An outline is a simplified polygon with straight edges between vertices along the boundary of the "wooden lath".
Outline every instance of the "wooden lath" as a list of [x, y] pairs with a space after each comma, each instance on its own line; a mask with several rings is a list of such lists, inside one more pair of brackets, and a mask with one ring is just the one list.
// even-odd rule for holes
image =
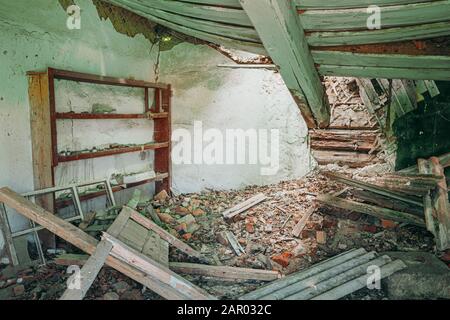
[[[106, 237], [113, 245], [112, 254], [108, 255], [106, 259], [105, 264], [113, 268], [134, 280], [140, 283], [164, 298], [174, 300], [207, 299], [215, 299], [202, 290], [189, 283], [168, 269], [157, 262], [147, 257], [143, 257], [129, 248], [127, 245], [115, 240], [114, 236]], [[56, 216], [21, 196], [15, 192], [8, 188], [0, 188], [0, 202], [15, 210], [22, 215], [42, 226], [61, 238], [77, 247], [81, 250], [91, 255], [96, 253], [101, 257], [97, 260], [102, 262], [105, 251], [108, 251], [108, 246], [103, 250], [96, 251], [100, 242], [70, 223]], [[110, 229], [111, 233], [116, 234], [115, 228], [120, 235], [120, 226], [131, 218], [131, 213], [126, 211], [116, 223], [113, 230]], [[138, 261], [136, 265], [130, 262], [130, 254], [135, 256]], [[92, 269], [94, 274], [98, 269], [98, 264], [94, 264], [97, 266]], [[180, 291], [180, 285], [184, 286]]]

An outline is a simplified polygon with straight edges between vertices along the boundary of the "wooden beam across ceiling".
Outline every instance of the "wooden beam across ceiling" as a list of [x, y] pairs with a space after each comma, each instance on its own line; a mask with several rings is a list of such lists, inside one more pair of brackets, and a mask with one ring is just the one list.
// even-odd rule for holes
[[314, 64], [313, 58], [309, 49], [304, 30], [292, 2], [287, 0], [239, 0], [242, 6], [252, 22], [270, 56], [279, 67], [282, 76], [287, 86], [296, 99], [300, 101], [300, 106], [303, 116], [309, 127], [315, 126], [324, 127], [329, 126], [330, 116], [330, 110], [324, 89]]

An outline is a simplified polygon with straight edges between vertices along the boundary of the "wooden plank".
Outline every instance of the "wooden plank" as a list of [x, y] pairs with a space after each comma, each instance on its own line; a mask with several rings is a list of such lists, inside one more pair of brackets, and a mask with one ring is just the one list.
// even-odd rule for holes
[[329, 140], [323, 140], [311, 139], [311, 148], [315, 150], [326, 150], [347, 151], [351, 151], [368, 152], [372, 150], [374, 146], [373, 144], [364, 141], [346, 142], [337, 141]]
[[86, 263], [89, 258], [89, 255], [81, 254], [61, 254], [56, 257], [53, 262], [58, 265], [64, 266], [68, 266], [75, 265], [82, 266]]
[[366, 8], [371, 5], [381, 6], [391, 6], [405, 4], [417, 3], [430, 2], [434, 0], [330, 0], [326, 1], [308, 0], [294, 0], [294, 2], [297, 6], [298, 9], [320, 9], [324, 10], [335, 9], [360, 8]]
[[156, 233], [152, 231], [148, 231], [148, 235], [142, 250], [142, 253], [147, 256], [167, 267], [169, 266], [169, 243], [161, 239]]
[[312, 215], [315, 212], [316, 208], [315, 206], [312, 206], [302, 217], [295, 227], [294, 227], [292, 231], [292, 235], [298, 238], [305, 227], [309, 219]]
[[143, 150], [154, 150], [165, 149], [170, 146], [170, 142], [166, 141], [167, 142], [157, 142], [136, 146], [124, 147], [108, 149], [95, 152], [83, 153], [80, 152], [66, 156], [58, 156], [58, 162], [68, 162], [98, 158], [103, 157], [107, 157], [120, 154], [136, 152], [140, 152]]
[[351, 190], [351, 193], [357, 198], [370, 203], [386, 208], [407, 213], [421, 217], [424, 215], [423, 210], [419, 207], [407, 204], [401, 201], [393, 200], [387, 197], [376, 194], [368, 191], [358, 190]]
[[450, 69], [450, 56], [445, 56], [423, 55], [423, 56], [399, 54], [366, 54], [336, 51], [327, 51], [313, 50], [312, 52], [313, 58], [316, 64], [349, 66], [370, 67], [397, 68], [424, 69]]
[[440, 248], [438, 249], [443, 250], [450, 248], [450, 207], [448, 193], [448, 189], [445, 176], [444, 170], [439, 161], [438, 157], [432, 157], [429, 161], [431, 173], [435, 175], [442, 176], [442, 179], [438, 183], [436, 190], [432, 199], [438, 223], [438, 232]]
[[[135, 5], [129, 7], [141, 12], [143, 12], [159, 19], [173, 23], [195, 30], [226, 37], [233, 39], [257, 43], [261, 43], [261, 42], [257, 33], [254, 29], [249, 26], [241, 26], [234, 24], [229, 24], [221, 22], [217, 20], [198, 19], [198, 17], [192, 17], [171, 12], [157, 9], [147, 6]], [[238, 11], [242, 13], [242, 10]]]
[[252, 25], [250, 20], [241, 8], [232, 8], [221, 6], [209, 6], [205, 4], [202, 5], [188, 2], [157, 0], [148, 1], [132, 0], [108, 0], [106, 1], [119, 6], [127, 8], [132, 8], [142, 13], [148, 13], [150, 9], [155, 9], [174, 13], [180, 15], [196, 18], [200, 17], [205, 20], [220, 22], [235, 25], [251, 27]]
[[81, 270], [80, 275], [80, 289], [72, 288], [67, 289], [63, 295], [59, 300], [82, 300], [85, 296], [95, 280], [98, 274], [104, 265], [112, 249], [112, 244], [106, 240], [102, 240], [98, 245], [95, 251], [91, 257], [86, 262]]
[[237, 240], [235, 236], [231, 231], [227, 231], [226, 233], [226, 237], [227, 237], [229, 243], [235, 252], [237, 256], [241, 256], [242, 254], [246, 254], [245, 250], [244, 249]]
[[[33, 185], [35, 190], [49, 188], [54, 186], [53, 155], [53, 140], [50, 98], [49, 92], [50, 88], [49, 77], [47, 73], [41, 73], [39, 74], [28, 74], [28, 91], [30, 111], [31, 145], [33, 172]], [[38, 205], [51, 212], [55, 212], [54, 203], [55, 205], [55, 198], [54, 194], [46, 194], [35, 198], [35, 200]], [[44, 244], [50, 247], [55, 247], [55, 239], [53, 235], [41, 230], [40, 237]]]
[[223, 212], [222, 215], [225, 219], [231, 219], [240, 214], [253, 207], [266, 200], [267, 198], [264, 194], [260, 193], [256, 195]]
[[91, 74], [71, 71], [51, 68], [47, 69], [52, 73], [55, 79], [68, 80], [72, 81], [93, 83], [98, 84], [118, 86], [134, 87], [145, 88], [159, 88], [164, 89], [168, 87], [168, 84], [159, 83], [155, 83], [139, 80], [120, 78], [111, 77], [107, 76], [102, 76]]
[[148, 230], [144, 227], [136, 222], [132, 220], [128, 220], [124, 228], [117, 237], [121, 241], [132, 247], [141, 253], [147, 239], [148, 234]]
[[[420, 3], [416, 3], [384, 7], [380, 7], [381, 21], [381, 27], [384, 28], [423, 24], [448, 21], [448, 13], [450, 9], [450, 1], [446, 0], [436, 1]], [[323, 31], [354, 30], [367, 30], [367, 21], [371, 14], [367, 12], [367, 7], [356, 9], [322, 10], [313, 10], [301, 11], [300, 18], [302, 24], [305, 30], [310, 31]], [[411, 17], [414, 17], [414, 22], [411, 21]]]
[[330, 108], [320, 79], [315, 68], [302, 25], [291, 2], [287, 1], [255, 0], [241, 0], [239, 1], [255, 27], [265, 47], [273, 60], [280, 68], [280, 72], [289, 89], [304, 95], [309, 106], [309, 108], [304, 107], [302, 111], [304, 118], [309, 119], [312, 114], [318, 127], [325, 127], [329, 125], [330, 121]]
[[243, 280], [270, 281], [278, 280], [281, 276], [279, 272], [276, 271], [241, 268], [222, 266], [212, 266], [188, 263], [184, 263], [170, 262], [170, 269], [178, 273], [183, 274], [204, 276], [224, 279]]
[[[445, 168], [450, 167], [450, 153], [446, 153], [438, 157], [440, 163], [443, 168]], [[414, 173], [418, 172], [418, 168], [417, 165], [416, 165], [397, 171], [400, 173]]]
[[[313, 298], [312, 300], [337, 300], [351, 293], [363, 288], [367, 287], [367, 282], [371, 274], [367, 273], [356, 279], [350, 281], [340, 286], [322, 294]], [[390, 276], [396, 272], [400, 271], [406, 267], [405, 263], [400, 260], [396, 260], [392, 262], [381, 267], [380, 272], [381, 278], [383, 279]]]
[[6, 209], [2, 202], [1, 204], [0, 202], [0, 228], [2, 235], [3, 233], [4, 240], [10, 261], [10, 262], [13, 266], [17, 266], [19, 265], [19, 261], [14, 244], [13, 238], [12, 238], [10, 226], [6, 211]]
[[324, 271], [332, 268], [367, 253], [366, 249], [361, 248], [355, 249], [345, 252], [334, 257], [321, 262], [308, 269], [304, 270], [288, 276], [258, 289], [243, 296], [238, 299], [240, 300], [256, 300], [262, 297], [270, 294], [295, 283], [302, 280], [313, 276]]
[[[145, 12], [141, 7], [136, 7], [136, 3], [131, 3], [127, 2], [126, 5], [124, 0], [106, 0], [110, 3], [128, 10], [146, 18], [154, 22], [178, 32], [209, 42], [210, 42], [230, 48], [236, 49], [263, 55], [267, 55], [266, 51], [262, 45], [258, 43], [238, 40], [190, 28], [172, 22], [155, 16]], [[214, 11], [214, 15], [217, 15], [222, 18], [206, 19], [204, 20], [218, 21], [242, 26], [246, 24], [245, 19], [249, 20], [243, 11], [239, 10], [244, 16], [235, 15], [236, 9], [227, 16], [223, 16], [221, 12], [216, 10], [218, 7], [211, 7]], [[194, 17], [200, 17], [205, 18], [205, 11], [195, 14]], [[161, 2], [168, 3], [175, 3], [175, 1], [158, 0]], [[252, 23], [248, 22], [248, 26], [250, 27]], [[235, 20], [235, 23], [230, 22]]]
[[156, 193], [159, 193], [164, 190], [170, 195], [171, 193], [172, 170], [171, 159], [171, 136], [172, 132], [171, 115], [171, 107], [172, 91], [170, 85], [169, 88], [165, 90], [160, 90], [160, 99], [158, 98], [156, 107], [158, 108], [158, 112], [168, 112], [168, 117], [164, 119], [156, 119], [154, 122], [154, 134], [153, 139], [157, 142], [169, 141], [167, 148], [157, 149], [155, 152], [154, 171], [159, 172], [168, 172], [168, 177], [162, 181], [157, 181], [155, 188]]
[[362, 275], [367, 274], [368, 267], [375, 266], [381, 267], [391, 262], [391, 258], [385, 255], [368, 262], [361, 265], [356, 266], [351, 269], [335, 275], [321, 282], [310, 281], [310, 286], [305, 288], [303, 287], [300, 291], [285, 298], [285, 300], [308, 300], [329, 290], [346, 283]]
[[[424, 213], [426, 226], [428, 231], [429, 231], [434, 235], [436, 243], [438, 248], [443, 248], [442, 243], [439, 241], [441, 240], [438, 234], [439, 225], [435, 222], [434, 213], [431, 195], [431, 193], [429, 190], [428, 194], [423, 197], [424, 207]], [[423, 174], [430, 174], [431, 170], [429, 161], [422, 159], [418, 159], [418, 164], [419, 172]]]
[[356, 152], [341, 151], [327, 150], [313, 150], [312, 154], [317, 161], [321, 165], [325, 165], [331, 163], [335, 163], [343, 165], [347, 165], [352, 168], [358, 168], [368, 166], [366, 165], [377, 163], [375, 155], [370, 155], [366, 153]]
[[370, 215], [378, 218], [407, 223], [421, 227], [425, 227], [425, 223], [423, 219], [413, 215], [389, 209], [366, 204], [359, 203], [354, 201], [342, 199], [331, 195], [318, 195], [316, 199], [318, 201], [325, 204], [343, 209], [362, 213]]
[[113, 244], [113, 248], [111, 252], [111, 255], [131, 265], [148, 274], [157, 278], [162, 282], [174, 288], [186, 296], [188, 296], [195, 300], [213, 300], [214, 298], [205, 291], [186, 280], [170, 270], [166, 267], [125, 244], [107, 233], [104, 233], [103, 237]]
[[[7, 206], [14, 209], [25, 217], [34, 221], [56, 235], [75, 246], [81, 250], [89, 254], [93, 254], [99, 242], [78, 228], [29, 201], [8, 188], [0, 188], [0, 202], [4, 202]], [[158, 279], [149, 275], [126, 263], [113, 257], [108, 257], [106, 264], [134, 280], [142, 284], [166, 299], [179, 300], [191, 299]]]
[[137, 212], [129, 208], [126, 207], [122, 210], [128, 212], [133, 220], [150, 230], [154, 231], [156, 233], [163, 239], [176, 248], [185, 253], [189, 256], [197, 258], [206, 262], [210, 261], [206, 257], [175, 237], [164, 230], [154, 223]]
[[354, 187], [359, 188], [370, 191], [377, 194], [391, 198], [422, 207], [424, 205], [420, 201], [413, 198], [400, 192], [389, 190], [385, 187], [381, 187], [374, 184], [367, 183], [360, 181], [348, 178], [340, 174], [329, 172], [322, 172], [325, 176], [331, 179], [348, 185]]
[[375, 67], [342, 66], [334, 65], [320, 65], [318, 68], [320, 74], [324, 76], [356, 77], [367, 78], [375, 78], [396, 79], [400, 78], [404, 79], [419, 80], [424, 80], [428, 79], [446, 81], [450, 81], [450, 69], [435, 69], [421, 68], [419, 69], [403, 68]]
[[349, 31], [327, 32], [311, 32], [307, 34], [307, 40], [310, 46], [318, 47], [323, 46], [335, 46], [350, 45], [371, 44], [375, 44], [392, 42], [396, 42], [400, 39], [406, 41], [411, 40], [428, 39], [436, 37], [442, 37], [450, 35], [450, 22], [442, 22], [392, 28], [385, 28], [378, 30]]
[[177, 1], [186, 2], [200, 4], [205, 4], [210, 5], [230, 7], [240, 8], [241, 7], [239, 1], [240, 0], [179, 0]]
[[289, 297], [300, 292], [304, 291], [309, 288], [317, 286], [318, 284], [327, 280], [332, 279], [348, 271], [365, 264], [372, 260], [376, 257], [376, 252], [370, 252], [363, 255], [347, 261], [334, 267], [324, 271], [285, 287], [277, 291], [265, 296], [258, 299], [263, 300], [281, 300]]
[[317, 140], [330, 140], [346, 142], [363, 141], [374, 143], [376, 140], [379, 133], [375, 131], [371, 130], [349, 130], [343, 129], [345, 130], [332, 130], [326, 129], [328, 130], [314, 130], [310, 131], [310, 135], [312, 139]]
[[116, 237], [120, 235], [120, 234], [127, 224], [131, 216], [130, 212], [124, 209], [127, 207], [124, 207], [119, 215], [111, 226], [108, 230], [109, 234]]

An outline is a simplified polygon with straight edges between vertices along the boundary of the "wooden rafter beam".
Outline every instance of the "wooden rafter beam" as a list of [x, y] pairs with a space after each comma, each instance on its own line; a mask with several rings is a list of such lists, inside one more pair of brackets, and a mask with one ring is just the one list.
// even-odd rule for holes
[[253, 24], [270, 56], [279, 67], [282, 76], [287, 85], [300, 107], [305, 120], [310, 127], [316, 125], [320, 127], [325, 127], [329, 125], [330, 119], [330, 108], [319, 76], [315, 68], [313, 59], [306, 40], [305, 34], [296, 10], [291, 1], [285, 0], [240, 0], [240, 2]]

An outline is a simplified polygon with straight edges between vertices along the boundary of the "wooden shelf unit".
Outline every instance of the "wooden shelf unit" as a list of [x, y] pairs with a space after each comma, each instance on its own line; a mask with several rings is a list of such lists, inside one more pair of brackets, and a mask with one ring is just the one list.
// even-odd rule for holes
[[[44, 72], [28, 72], [29, 84], [29, 94], [32, 132], [32, 147], [35, 188], [40, 189], [55, 186], [55, 169], [59, 163], [104, 157], [133, 152], [139, 152], [145, 150], [155, 150], [154, 172], [163, 173], [158, 175], [158, 179], [152, 179], [141, 183], [156, 182], [156, 192], [165, 190], [170, 194], [171, 178], [171, 166], [170, 162], [171, 140], [171, 99], [172, 91], [170, 85], [131, 79], [109, 77], [49, 68]], [[56, 124], [58, 120], [119, 120], [122, 119], [145, 119], [154, 121], [153, 143], [114, 148], [85, 153], [81, 152], [65, 156], [59, 154], [57, 147], [58, 136]], [[97, 114], [68, 112], [64, 113], [56, 112], [55, 85], [55, 80], [63, 80], [103, 85], [142, 88], [144, 92], [144, 109], [142, 114]], [[55, 202], [54, 198], [42, 206], [53, 212]], [[149, 89], [155, 89], [154, 102], [150, 107], [149, 94]], [[116, 188], [116, 192], [122, 188]]]

